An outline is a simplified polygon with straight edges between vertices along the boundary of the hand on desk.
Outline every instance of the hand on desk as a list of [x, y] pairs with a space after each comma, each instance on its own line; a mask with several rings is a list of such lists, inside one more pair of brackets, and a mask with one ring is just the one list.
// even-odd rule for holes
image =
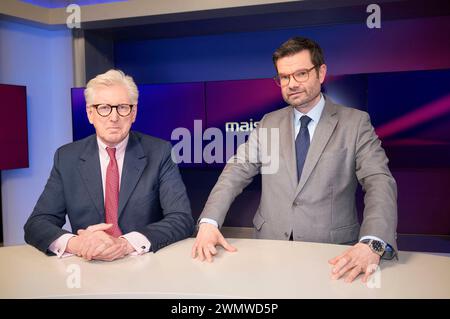
[[192, 258], [196, 258], [196, 255], [202, 261], [206, 259], [209, 263], [213, 261], [213, 256], [217, 254], [216, 245], [220, 245], [226, 250], [230, 252], [234, 252], [238, 250], [228, 243], [223, 236], [217, 227], [208, 223], [200, 223], [199, 230], [195, 242], [192, 248]]
[[98, 224], [90, 226], [85, 230], [78, 230], [78, 236], [70, 239], [67, 246], [67, 251], [89, 260], [96, 259], [94, 260], [112, 261], [116, 259], [122, 258], [135, 250], [125, 238], [116, 238], [109, 235], [104, 231], [113, 226], [110, 224]]
[[372, 265], [378, 265], [380, 260], [380, 256], [373, 252], [368, 245], [362, 243], [358, 243], [347, 250], [341, 255], [329, 260], [329, 263], [334, 266], [332, 269], [332, 279], [338, 279], [347, 273], [347, 277], [345, 278], [345, 282], [352, 282], [360, 273], [364, 273], [362, 280], [363, 282], [367, 282], [369, 276], [375, 271], [375, 267]]

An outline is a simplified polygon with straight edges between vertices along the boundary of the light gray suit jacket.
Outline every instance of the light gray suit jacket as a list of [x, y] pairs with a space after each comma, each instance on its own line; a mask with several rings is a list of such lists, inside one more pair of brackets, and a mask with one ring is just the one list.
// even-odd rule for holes
[[[256, 174], [262, 173], [262, 191], [260, 205], [253, 219], [256, 234], [256, 238], [288, 240], [292, 231], [294, 240], [341, 244], [353, 244], [366, 235], [378, 236], [397, 250], [396, 238], [397, 216], [397, 187], [388, 167], [388, 160], [366, 112], [334, 104], [329, 98], [325, 96], [325, 106], [314, 133], [299, 183], [297, 180], [293, 115], [293, 107], [289, 106], [265, 115], [257, 128], [251, 133], [248, 141], [240, 146], [235, 156], [228, 162], [213, 189], [199, 218], [210, 218], [216, 220], [221, 228], [228, 210], [234, 200], [252, 180]], [[362, 186], [365, 193], [364, 219], [361, 226], [358, 221], [355, 203], [355, 193], [358, 181]], [[264, 172], [265, 163], [262, 154], [270, 154], [272, 165], [279, 153], [278, 169], [273, 172]], [[262, 129], [266, 129], [269, 139], [263, 139]]]

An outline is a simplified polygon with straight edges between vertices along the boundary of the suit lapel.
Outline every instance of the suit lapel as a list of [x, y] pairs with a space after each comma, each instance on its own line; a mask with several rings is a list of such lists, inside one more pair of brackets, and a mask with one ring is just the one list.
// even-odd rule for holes
[[[318, 124], [315, 130], [313, 137], [305, 162], [301, 178], [298, 184], [296, 189], [294, 198], [297, 197], [300, 192], [306, 183], [316, 165], [336, 126], [338, 121], [336, 116], [334, 116], [336, 113], [336, 107], [327, 97], [325, 101], [325, 106]], [[295, 159], [295, 154], [293, 158]]]
[[119, 207], [118, 216], [120, 216], [128, 200], [141, 176], [147, 164], [147, 158], [137, 137], [134, 133], [130, 132], [130, 136], [126, 150], [123, 166], [121, 179], [121, 183], [119, 197]]
[[[282, 118], [280, 125], [280, 145], [282, 155], [285, 160], [285, 163], [287, 167], [289, 178], [293, 188], [295, 188], [297, 184], [296, 162], [295, 161], [296, 156], [295, 151], [294, 125], [293, 116], [294, 118], [293, 112], [294, 112], [292, 107], [288, 107], [287, 115]], [[294, 161], [290, 160], [294, 158]]]
[[88, 192], [90, 197], [93, 202], [95, 207], [103, 219], [104, 215], [104, 207], [101, 171], [101, 169], [98, 151], [98, 145], [96, 139], [96, 134], [87, 139], [85, 150], [81, 155], [78, 167], [80, 173]]

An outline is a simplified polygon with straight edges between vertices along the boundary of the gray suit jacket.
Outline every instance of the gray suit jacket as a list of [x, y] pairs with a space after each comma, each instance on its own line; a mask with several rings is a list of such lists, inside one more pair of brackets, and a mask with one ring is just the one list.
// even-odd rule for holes
[[[295, 240], [326, 243], [347, 244], [356, 243], [360, 237], [367, 235], [377, 236], [389, 244], [396, 250], [397, 204], [397, 192], [396, 183], [388, 168], [388, 160], [366, 112], [334, 104], [329, 98], [325, 97], [326, 103], [312, 139], [300, 180], [297, 183], [293, 114], [293, 108], [289, 106], [265, 115], [257, 128], [251, 134], [248, 141], [240, 146], [235, 156], [228, 162], [211, 193], [200, 217], [214, 219], [221, 226], [232, 202], [252, 180], [255, 175], [262, 172], [262, 191], [260, 205], [253, 220], [257, 238], [287, 240], [292, 232]], [[361, 226], [358, 221], [355, 203], [355, 193], [358, 181], [362, 186], [365, 193], [364, 219]], [[279, 152], [278, 169], [274, 172], [264, 173], [264, 162], [262, 153], [270, 155], [272, 162]], [[273, 143], [269, 137], [274, 135], [270, 129], [280, 130]], [[263, 140], [263, 128], [268, 132], [268, 143]]]
[[[151, 244], [151, 250], [155, 252], [165, 246], [190, 236], [193, 232], [194, 223], [186, 190], [177, 167], [171, 159], [171, 143], [136, 132], [130, 132], [123, 165], [119, 198], [118, 222], [123, 234], [133, 231], [139, 232], [147, 237]], [[65, 224], [67, 214], [74, 233], [91, 225], [105, 222], [104, 201], [100, 165], [96, 135], [92, 135], [84, 139], [63, 146], [55, 152], [54, 165], [44, 190], [24, 228], [26, 242], [49, 255], [48, 246], [67, 231], [60, 228]]]

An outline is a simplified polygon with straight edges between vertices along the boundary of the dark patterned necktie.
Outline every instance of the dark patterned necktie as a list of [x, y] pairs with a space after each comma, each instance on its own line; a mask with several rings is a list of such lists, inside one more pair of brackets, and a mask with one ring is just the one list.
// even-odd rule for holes
[[309, 132], [307, 126], [312, 119], [305, 115], [300, 118], [301, 126], [296, 138], [295, 143], [296, 152], [297, 172], [298, 181], [300, 181], [301, 176], [309, 147], [310, 143], [310, 139]]

